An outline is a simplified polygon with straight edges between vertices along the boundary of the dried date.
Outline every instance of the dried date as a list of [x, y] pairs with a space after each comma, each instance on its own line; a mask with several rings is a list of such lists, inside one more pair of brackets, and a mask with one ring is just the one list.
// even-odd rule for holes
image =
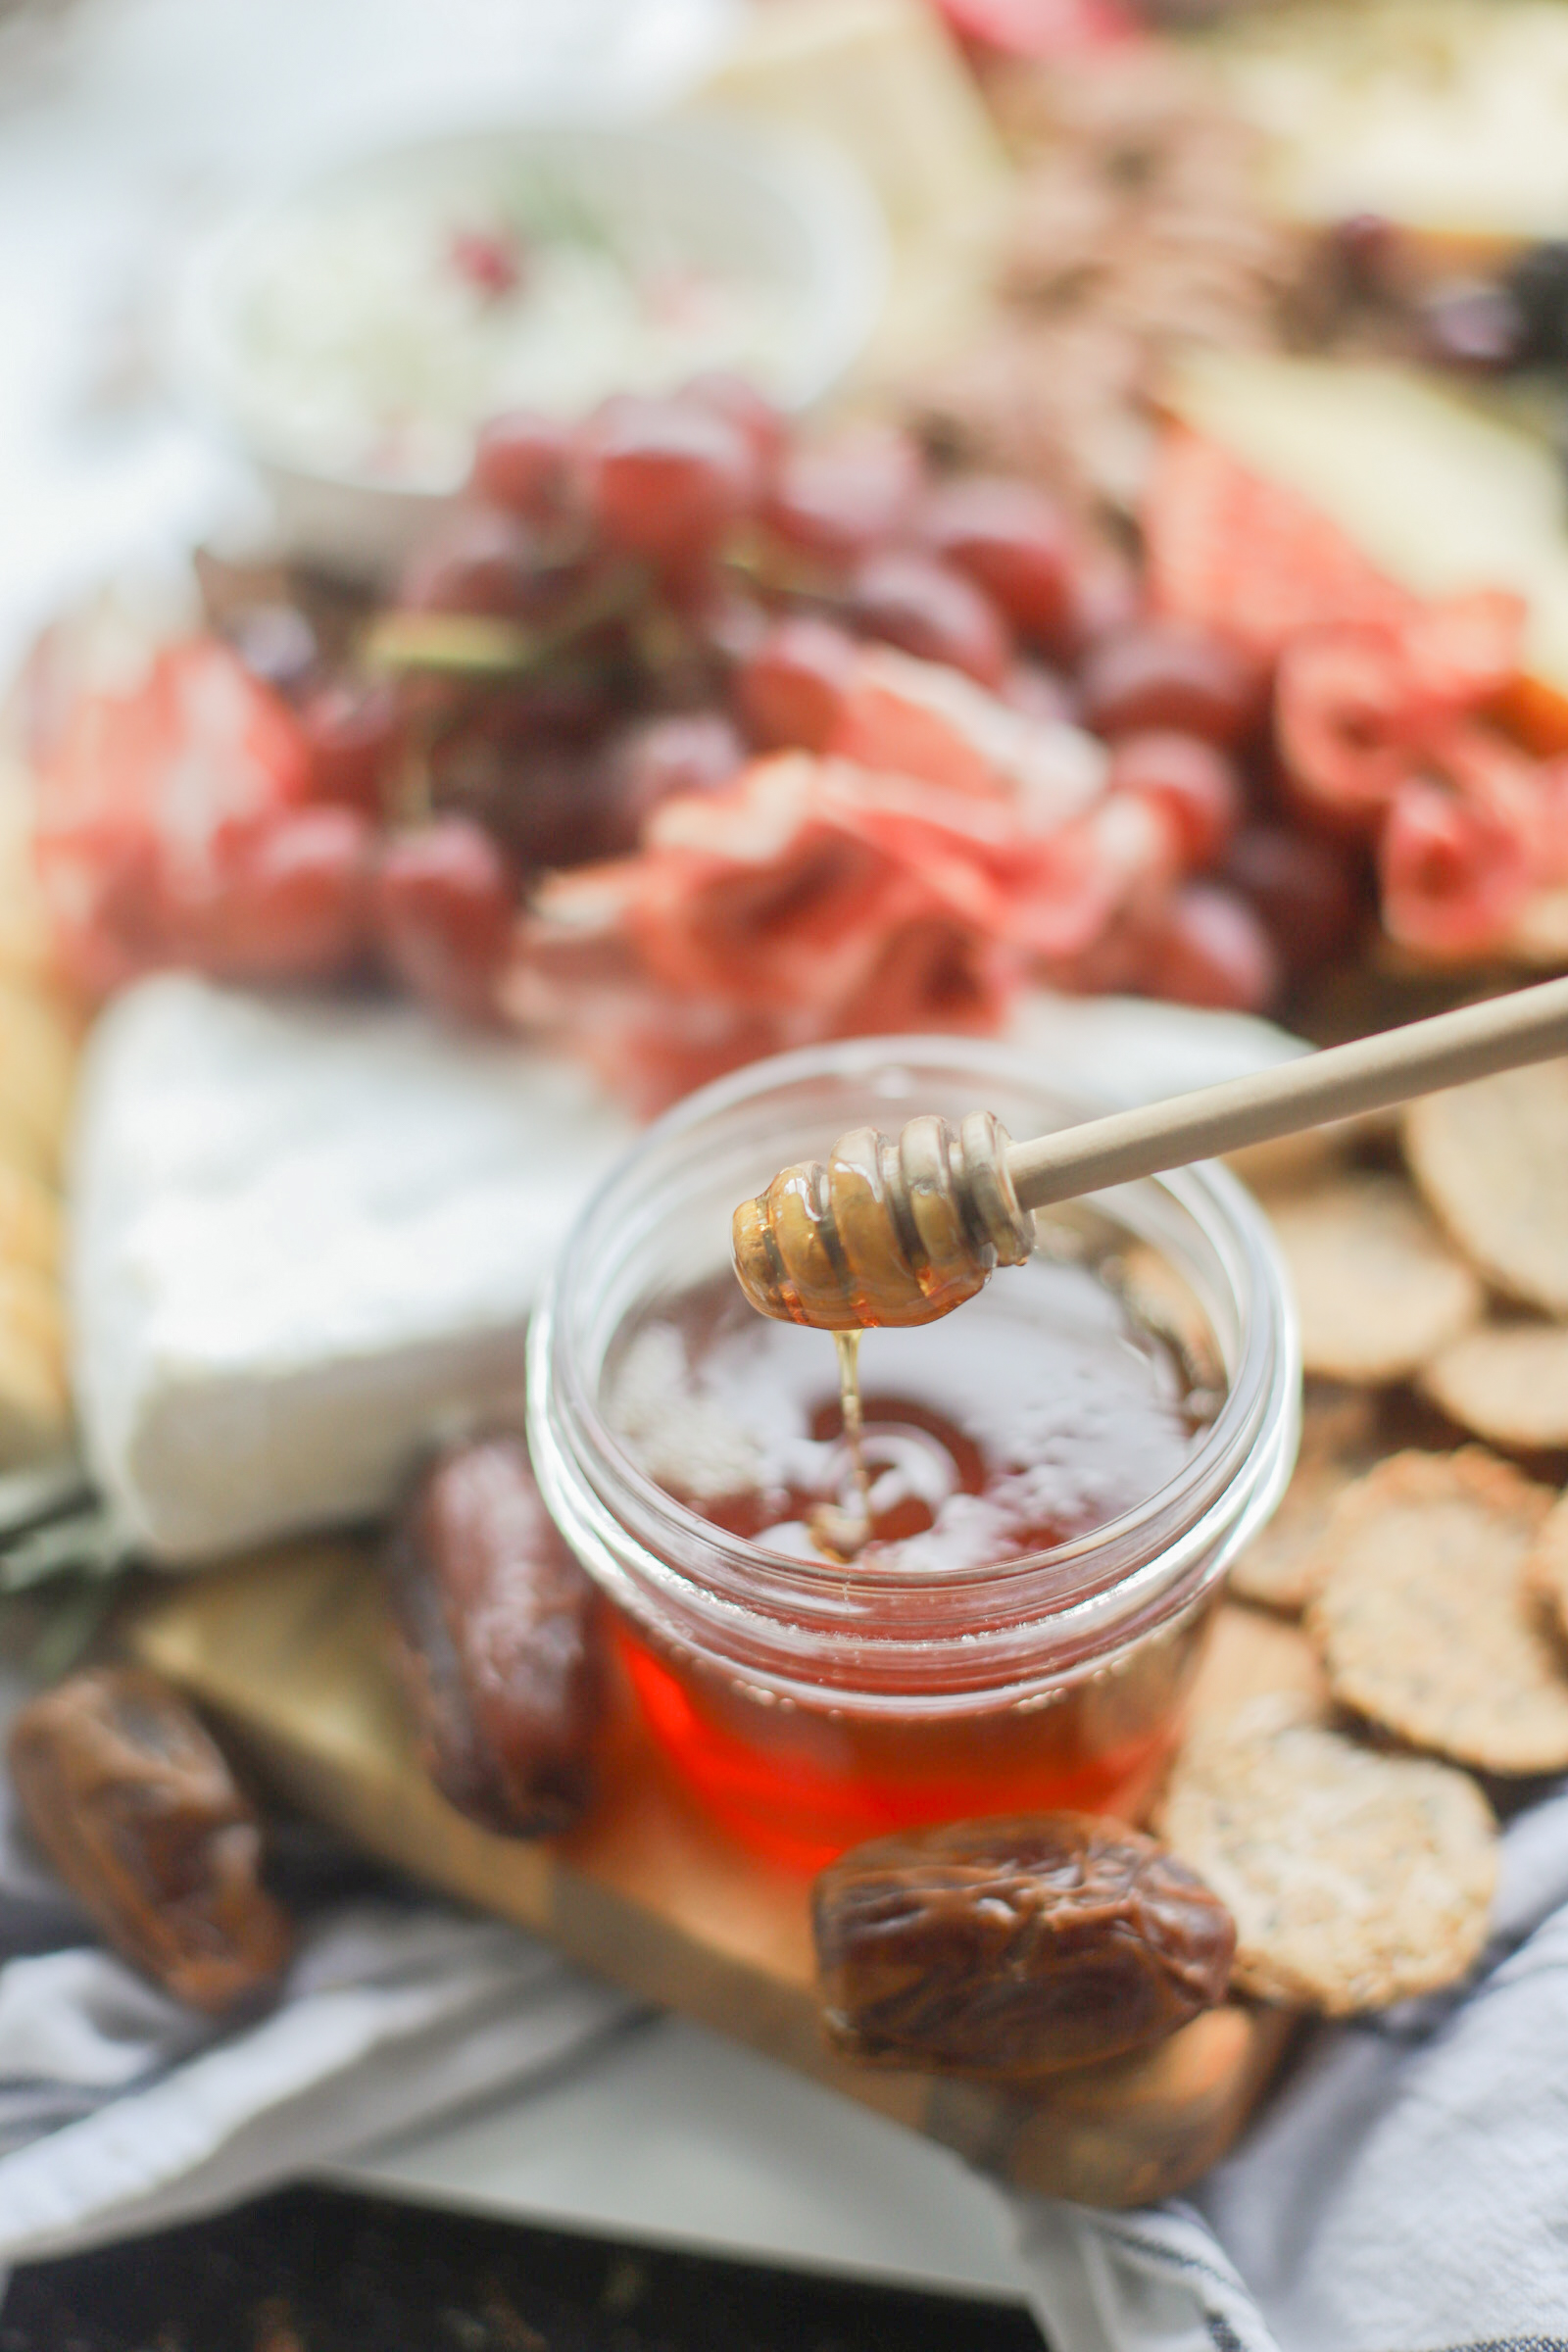
[[23, 1812], [37, 1842], [115, 1950], [179, 1999], [208, 2013], [222, 2014], [271, 1988], [293, 1944], [290, 1921], [260, 1883], [261, 1836], [257, 1819], [215, 1741], [183, 1699], [155, 1676], [135, 1668], [107, 1668], [78, 1674], [34, 1699], [16, 1717], [9, 1743], [11, 1773]]
[[1111, 1822], [1070, 1812], [956, 1823], [876, 1839], [847, 1853], [820, 1874], [813, 1892], [813, 1920], [825, 2022], [832, 2040], [858, 2059], [997, 2079], [1023, 2078], [1117, 2056], [1161, 2040], [1224, 1995], [1236, 1940], [1232, 1917], [1201, 1881], [1150, 1838]]
[[399, 1663], [416, 1718], [423, 1765], [449, 1802], [486, 1827], [514, 1836], [545, 1836], [568, 1828], [586, 1808], [592, 1794], [592, 1747], [602, 1701], [603, 1679], [596, 1592], [549, 1518], [521, 1437], [501, 1433], [456, 1444], [434, 1456], [419, 1476], [386, 1546], [384, 1561], [399, 1639]]

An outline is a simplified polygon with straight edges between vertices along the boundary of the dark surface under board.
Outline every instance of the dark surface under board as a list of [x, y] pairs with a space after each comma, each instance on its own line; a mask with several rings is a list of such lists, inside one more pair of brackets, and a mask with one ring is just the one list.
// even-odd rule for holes
[[333, 2190], [294, 2187], [216, 2219], [80, 2256], [19, 2269], [0, 2312], [0, 2352], [1042, 2352], [1033, 2321], [1017, 2308], [901, 2291], [533, 2230], [498, 2221], [427, 2211]]

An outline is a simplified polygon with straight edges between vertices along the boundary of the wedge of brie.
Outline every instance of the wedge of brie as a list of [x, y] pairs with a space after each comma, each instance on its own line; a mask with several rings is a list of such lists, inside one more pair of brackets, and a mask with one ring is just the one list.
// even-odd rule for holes
[[516, 1400], [525, 1322], [551, 1258], [593, 1182], [631, 1138], [631, 1123], [579, 1069], [512, 1043], [456, 1035], [403, 1004], [263, 999], [170, 975], [134, 987], [106, 1012], [87, 1048], [72, 1161], [70, 1269], [74, 1375], [84, 1445], [95, 1476], [155, 1557], [186, 1564], [293, 1530], [354, 1519], [384, 1508], [423, 1441]]

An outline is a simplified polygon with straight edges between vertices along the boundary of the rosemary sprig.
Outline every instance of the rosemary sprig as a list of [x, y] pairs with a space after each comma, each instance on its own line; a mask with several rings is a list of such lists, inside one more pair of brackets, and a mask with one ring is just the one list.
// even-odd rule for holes
[[85, 1506], [7, 1541], [0, 1548], [0, 1593], [19, 1593], [59, 1576], [75, 1575], [96, 1580], [110, 1579], [133, 1561], [138, 1549], [136, 1540], [110, 1507], [90, 1499]]
[[0, 1547], [36, 1527], [81, 1506], [91, 1499], [91, 1490], [82, 1467], [74, 1456], [64, 1456], [52, 1462], [0, 1474]]
[[138, 1559], [138, 1544], [118, 1513], [96, 1496], [79, 1462], [71, 1458], [0, 1477], [0, 1609], [18, 1625], [31, 1678], [51, 1682], [69, 1671], [92, 1640], [114, 1600], [122, 1577]]

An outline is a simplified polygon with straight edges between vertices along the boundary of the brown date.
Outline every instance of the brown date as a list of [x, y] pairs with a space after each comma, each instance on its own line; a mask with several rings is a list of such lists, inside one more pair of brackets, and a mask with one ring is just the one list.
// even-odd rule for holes
[[1236, 1935], [1229, 1912], [1197, 1877], [1151, 1838], [1114, 1822], [1071, 1812], [955, 1823], [875, 1839], [842, 1856], [819, 1875], [813, 1892], [813, 1922], [825, 2022], [831, 2038], [850, 2055], [890, 2064], [995, 2079], [1025, 2078], [1099, 2061], [1157, 2043], [1225, 1994]]
[[567, 1829], [585, 1809], [592, 1792], [592, 1746], [601, 1705], [603, 1679], [595, 1591], [547, 1515], [521, 1437], [499, 1433], [453, 1445], [438, 1453], [417, 1478], [383, 1556], [399, 1634], [400, 1667], [415, 1713], [424, 1767], [452, 1805], [490, 1828], [512, 1836], [544, 1836]]
[[104, 1668], [76, 1675], [32, 1700], [14, 1720], [8, 1756], [17, 1795], [34, 1838], [114, 1949], [180, 2000], [218, 2015], [270, 1989], [289, 1957], [293, 1935], [287, 1917], [260, 1884], [261, 1836], [257, 1819], [212, 1738], [182, 1698], [149, 1672], [130, 1668]]

